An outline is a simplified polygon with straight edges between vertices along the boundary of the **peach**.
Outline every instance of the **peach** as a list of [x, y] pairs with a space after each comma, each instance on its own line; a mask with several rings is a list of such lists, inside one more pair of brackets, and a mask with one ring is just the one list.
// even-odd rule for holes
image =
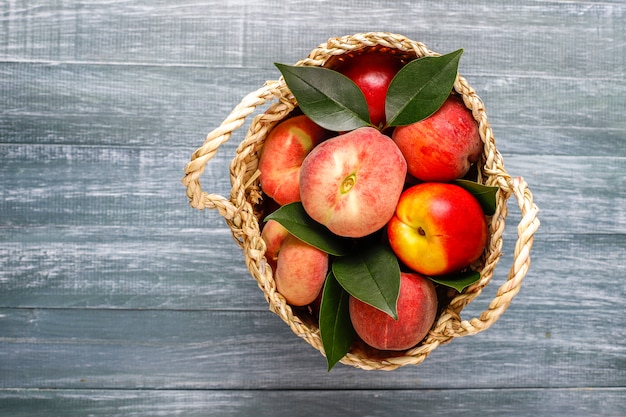
[[305, 306], [315, 301], [323, 287], [329, 267], [329, 256], [324, 252], [304, 242], [290, 234], [284, 240], [278, 254], [275, 276], [276, 289], [291, 306]]
[[394, 215], [386, 227], [390, 246], [400, 261], [416, 272], [427, 275], [441, 275], [457, 272], [467, 267], [482, 255], [488, 236], [488, 229], [485, 215], [479, 203], [472, 194], [461, 187], [455, 184], [430, 182], [418, 184], [407, 189], [401, 196]]
[[478, 160], [483, 148], [477, 124], [470, 111], [457, 96], [450, 96], [444, 103], [437, 112], [427, 118], [412, 124], [395, 128], [392, 137], [406, 158], [409, 174], [423, 181], [431, 181], [448, 182], [454, 179], [461, 178], [468, 172], [472, 164]]
[[261, 236], [266, 245], [266, 249], [265, 256], [268, 263], [274, 272], [276, 270], [276, 265], [280, 249], [285, 239], [289, 234], [288, 230], [277, 221], [275, 220], [268, 220], [264, 225]]
[[395, 208], [403, 188], [406, 175], [406, 162], [399, 149], [389, 137], [372, 127], [362, 127], [339, 136], [326, 140], [311, 151], [302, 164], [300, 175], [300, 191], [301, 201], [304, 209], [312, 219], [324, 225], [332, 232], [340, 236], [356, 238], [368, 235], [382, 228], [394, 214]]
[[334, 69], [343, 74], [349, 78], [360, 88], [363, 93], [367, 103], [370, 116], [370, 121], [372, 125], [379, 128], [384, 126], [386, 122], [385, 111], [385, 105], [388, 88], [392, 80], [399, 70], [402, 68], [403, 64], [399, 57], [386, 53], [380, 53], [375, 51], [358, 54], [354, 56], [349, 56]]
[[305, 115], [298, 115], [282, 121], [272, 129], [265, 141], [261, 154], [258, 167], [260, 172], [259, 182], [264, 193], [273, 199], [280, 205], [300, 201], [299, 190], [299, 173], [301, 164], [308, 153], [327, 136], [327, 131], [315, 123]]
[[384, 350], [406, 350], [416, 345], [426, 336], [433, 325], [437, 314], [438, 303], [436, 289], [432, 281], [418, 274], [412, 273], [401, 273], [400, 290], [397, 305], [398, 320], [394, 319], [386, 313], [351, 296], [349, 300], [349, 313], [355, 331], [364, 342], [377, 349]]

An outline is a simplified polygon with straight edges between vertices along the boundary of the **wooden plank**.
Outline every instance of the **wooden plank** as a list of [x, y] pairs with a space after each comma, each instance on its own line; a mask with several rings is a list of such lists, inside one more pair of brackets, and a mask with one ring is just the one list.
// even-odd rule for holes
[[121, 67], [106, 65], [74, 64], [0, 63], [0, 70], [6, 76], [0, 77], [0, 92], [5, 99], [0, 105], [3, 115], [0, 121], [0, 132], [3, 143], [12, 143], [139, 146], [144, 147], [184, 147], [188, 155], [201, 145], [207, 133], [218, 126], [240, 100], [247, 94], [261, 87], [268, 77], [276, 77], [277, 71], [264, 73], [257, 70], [243, 69], [236, 70], [187, 67], [183, 68], [160, 66], [155, 67], [130, 65]]
[[511, 3], [505, 0], [491, 1], [484, 0], [460, 4], [437, 4], [424, 0], [392, 8], [385, 2], [370, 1], [358, 6], [358, 10], [368, 10], [352, 23], [346, 16], [354, 15], [356, 6], [328, 1], [311, 3], [301, 2], [286, 6], [265, 0], [252, 3], [240, 0], [195, 2], [188, 0], [176, 2], [132, 1], [100, 2], [77, 5], [70, 1], [59, 1], [51, 4], [44, 0], [30, 0], [25, 8], [20, 2], [6, 1], [1, 7], [0, 31], [6, 35], [0, 46], [0, 59], [8, 61], [105, 62], [125, 65], [132, 62], [174, 65], [190, 65], [271, 68], [267, 57], [282, 56], [287, 63], [299, 59], [330, 36], [340, 36], [368, 30], [383, 30], [400, 33], [424, 42], [439, 52], [448, 52], [461, 47], [467, 48], [467, 68], [470, 72], [479, 67], [483, 72], [573, 75], [572, 66], [588, 77], [624, 77], [624, 54], [615, 53], [614, 47], [623, 49], [625, 37], [623, 23], [626, 11], [621, 1], [526, 1]]
[[[153, 147], [173, 147], [186, 150], [188, 156], [203, 143], [205, 135], [220, 124], [243, 97], [261, 87], [266, 79], [277, 79], [277, 69], [260, 70], [219, 68], [180, 68], [135, 66], [113, 67], [109, 65], [2, 63], [0, 69], [8, 75], [0, 82], [0, 92], [6, 99], [0, 106], [4, 114], [0, 121], [0, 135], [3, 143], [63, 144]], [[531, 74], [510, 75], [469, 73], [466, 77], [484, 101], [500, 152], [507, 154], [626, 156], [626, 142], [622, 140], [626, 130], [626, 124], [621, 116], [625, 110], [626, 86], [613, 78], [563, 77], [538, 77]], [[245, 132], [245, 126], [230, 140], [234, 143], [241, 141]], [[262, 106], [257, 112], [264, 111], [268, 106]]]
[[49, 417], [51, 413], [68, 417], [80, 416], [137, 417], [160, 415], [193, 417], [198, 416], [247, 416], [270, 417], [293, 416], [296, 409], [299, 416], [382, 416], [408, 414], [436, 416], [462, 415], [469, 417], [486, 417], [508, 415], [519, 417], [535, 417], [539, 415], [547, 415], [557, 417], [622, 417], [626, 394], [624, 389], [585, 389], [514, 389], [458, 390], [453, 392], [446, 390], [404, 390], [400, 391], [372, 390], [271, 391], [265, 390], [240, 391], [236, 390], [195, 391], [101, 390], [0, 390], [0, 411], [5, 410], [13, 417]]
[[582, 157], [528, 156], [505, 157], [505, 167], [512, 176], [523, 176], [529, 184], [539, 208], [542, 222], [541, 233], [585, 233], [622, 234], [626, 233], [626, 161], [624, 157], [607, 158], [586, 156]]
[[[220, 227], [225, 223], [213, 212], [200, 213], [190, 208], [181, 181], [189, 154], [185, 151], [169, 148], [143, 148], [125, 147], [0, 145], [3, 153], [0, 168], [0, 186], [2, 215], [2, 225], [9, 226], [72, 225], [77, 226], [130, 226], [195, 228]], [[227, 162], [224, 157], [220, 162], [208, 164], [202, 183], [210, 192], [229, 196], [231, 187]]]
[[2, 229], [0, 241], [0, 305], [17, 306], [191, 309], [215, 308], [265, 310], [266, 304], [258, 287], [246, 269], [243, 253], [233, 240], [227, 227], [217, 230], [141, 227], [92, 227], [70, 226], [61, 228], [38, 227], [26, 229]]
[[[595, 293], [593, 287], [575, 287], [572, 291], [564, 284], [545, 283], [548, 288], [561, 290], [548, 294], [525, 290], [496, 324], [479, 335], [459, 339], [437, 349], [420, 366], [408, 366], [392, 372], [371, 372], [340, 365], [328, 373], [322, 355], [295, 335], [279, 318], [269, 311], [229, 310], [200, 310], [44, 309], [0, 308], [0, 363], [0, 387], [99, 389], [111, 387], [139, 387], [155, 389], [341, 389], [348, 386], [357, 389], [417, 389], [539, 388], [625, 387], [626, 382], [624, 317], [617, 315], [624, 295], [616, 285], [607, 288], [601, 281]], [[463, 377], [470, 370], [481, 375], [474, 378]]]

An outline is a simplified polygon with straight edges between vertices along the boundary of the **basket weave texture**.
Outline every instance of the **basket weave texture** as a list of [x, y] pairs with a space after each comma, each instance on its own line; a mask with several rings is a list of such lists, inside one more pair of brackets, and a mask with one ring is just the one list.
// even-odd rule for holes
[[[263, 213], [262, 194], [258, 180], [258, 160], [266, 137], [273, 127], [291, 113], [298, 105], [282, 78], [268, 81], [259, 89], [246, 95], [218, 127], [207, 135], [203, 145], [194, 152], [186, 166], [183, 181], [191, 206], [200, 210], [207, 208], [216, 209], [225, 220], [235, 240], [242, 249], [248, 270], [263, 292], [271, 311], [278, 315], [294, 332], [323, 354], [324, 352], [316, 320], [305, 311], [291, 307], [276, 290], [273, 274], [264, 256], [266, 243], [260, 238]], [[459, 337], [477, 334], [493, 325], [508, 307], [519, 290], [530, 265], [530, 254], [534, 235], [539, 226], [538, 210], [527, 184], [521, 177], [513, 178], [506, 172], [501, 154], [497, 150], [491, 127], [482, 101], [462, 76], [458, 75], [454, 87], [454, 92], [461, 96], [477, 122], [484, 147], [478, 166], [477, 182], [498, 187], [495, 213], [489, 219], [490, 236], [484, 255], [473, 267], [481, 273], [481, 279], [460, 293], [454, 292], [436, 320], [428, 335], [419, 345], [402, 352], [381, 352], [356, 343], [348, 354], [340, 361], [345, 364], [368, 370], [392, 370], [405, 365], [421, 363], [437, 347]], [[330, 39], [311, 51], [308, 57], [294, 64], [304, 66], [324, 66], [343, 55], [367, 48], [377, 48], [383, 52], [404, 54], [412, 58], [440, 55], [422, 44], [397, 34], [378, 32], [368, 32]], [[517, 227], [518, 237], [514, 247], [513, 260], [505, 282], [499, 287], [488, 308], [477, 317], [466, 320], [461, 319], [461, 311], [490, 283], [496, 266], [502, 254], [503, 236], [507, 214], [507, 201], [513, 195], [520, 209], [521, 219]], [[230, 166], [231, 194], [227, 197], [202, 191], [200, 178], [207, 164], [219, 149], [258, 107], [269, 105], [266, 111], [253, 117], [246, 135], [238, 146]]]

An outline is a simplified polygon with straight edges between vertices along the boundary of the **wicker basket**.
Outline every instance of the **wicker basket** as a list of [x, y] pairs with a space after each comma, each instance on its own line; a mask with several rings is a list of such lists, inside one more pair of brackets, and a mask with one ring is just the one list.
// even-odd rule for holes
[[[268, 132], [298, 106], [283, 79], [266, 82], [264, 86], [244, 97], [220, 126], [208, 134], [203, 145], [192, 154], [191, 160], [186, 166], [183, 180], [191, 206], [201, 210], [205, 208], [217, 209], [232, 231], [232, 235], [243, 251], [248, 269], [264, 294], [270, 309], [289, 325], [293, 332], [324, 354], [316, 319], [308, 309], [290, 307], [277, 291], [271, 269], [264, 258], [265, 246], [260, 233], [264, 208], [262, 194], [258, 180], [258, 158]], [[341, 362], [362, 369], [391, 370], [410, 364], [420, 364], [435, 348], [457, 337], [475, 334], [487, 329], [502, 315], [518, 292], [530, 265], [530, 253], [534, 234], [539, 226], [537, 215], [538, 210], [526, 183], [522, 178], [513, 178], [504, 170], [502, 157], [496, 147], [483, 103], [464, 78], [459, 75], [454, 85], [455, 92], [460, 95], [478, 123], [480, 135], [484, 143], [484, 150], [478, 165], [477, 182], [500, 187], [497, 197], [495, 214], [490, 218], [490, 238], [484, 255], [475, 267], [481, 272], [481, 279], [461, 293], [452, 291], [427, 337], [418, 346], [402, 352], [388, 352], [376, 351], [357, 341]], [[410, 58], [439, 55], [422, 44], [392, 33], [364, 33], [332, 39], [320, 45], [296, 65], [328, 66], [332, 61], [365, 48], [377, 48], [388, 53], [403, 54]], [[485, 311], [478, 317], [467, 320], [461, 320], [461, 312], [490, 282], [501, 253], [508, 198], [512, 195], [517, 201], [522, 217], [518, 227], [518, 239], [514, 247], [513, 262], [506, 281], [501, 286]], [[201, 188], [199, 179], [206, 165], [215, 155], [218, 150], [258, 107], [270, 103], [267, 110], [255, 116], [230, 165], [231, 193], [228, 197], [206, 193]]]

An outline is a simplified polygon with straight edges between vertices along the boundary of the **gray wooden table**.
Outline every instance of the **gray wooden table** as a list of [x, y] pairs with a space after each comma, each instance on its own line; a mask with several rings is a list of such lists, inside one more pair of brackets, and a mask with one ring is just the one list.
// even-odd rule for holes
[[[397, 415], [464, 416], [626, 416], [626, 260], [626, 3], [619, 1], [349, 1], [147, 1], [7, 0], [0, 2], [0, 416], [192, 416], [221, 415], [288, 416], [393, 416]], [[459, 339], [434, 351], [423, 364], [389, 372], [365, 371], [339, 365], [328, 374], [324, 357], [298, 337], [271, 311], [245, 267], [242, 254], [218, 212], [190, 209], [180, 179], [191, 154], [246, 94], [278, 76], [273, 62], [294, 63], [327, 38], [367, 31], [388, 31], [402, 34], [442, 53], [464, 47], [460, 70], [483, 99], [508, 172], [526, 177], [540, 209], [541, 229], [536, 236], [531, 269], [511, 307], [491, 329], [478, 335]], [[229, 192], [228, 166], [237, 144], [235, 139], [223, 146], [204, 174], [206, 188], [221, 195]], [[512, 249], [510, 238], [493, 284], [466, 309], [468, 317], [483, 310], [504, 278]]]

